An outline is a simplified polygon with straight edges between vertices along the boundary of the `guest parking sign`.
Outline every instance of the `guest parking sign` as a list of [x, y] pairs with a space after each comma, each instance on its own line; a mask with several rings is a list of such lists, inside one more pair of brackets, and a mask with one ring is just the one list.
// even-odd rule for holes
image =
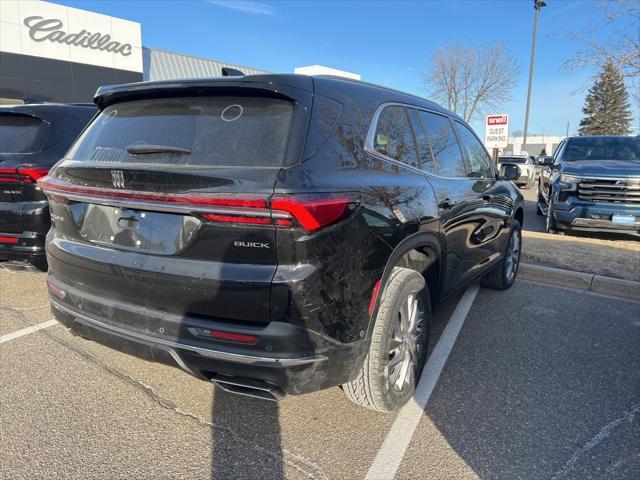
[[487, 115], [485, 125], [485, 146], [487, 149], [500, 148], [504, 148], [508, 146], [509, 124], [509, 118], [507, 114], [495, 114], [493, 115]]

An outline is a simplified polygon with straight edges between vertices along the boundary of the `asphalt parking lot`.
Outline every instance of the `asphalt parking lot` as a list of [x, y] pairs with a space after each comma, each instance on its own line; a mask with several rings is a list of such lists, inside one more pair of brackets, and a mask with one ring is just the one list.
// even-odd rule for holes
[[[74, 336], [58, 324], [34, 331], [24, 330], [52, 319], [47, 303], [45, 274], [34, 272], [14, 273], [0, 269], [0, 403], [0, 477], [8, 479], [33, 478], [346, 479], [379, 478], [584, 479], [589, 478], [640, 479], [640, 304], [518, 280], [509, 292], [467, 291], [468, 315], [457, 299], [435, 313], [432, 345], [436, 347], [426, 366], [434, 386], [423, 414], [415, 405], [398, 415], [374, 413], [352, 405], [337, 388], [273, 403], [232, 396], [172, 368], [141, 361]], [[449, 330], [456, 321], [462, 326], [458, 335]]]

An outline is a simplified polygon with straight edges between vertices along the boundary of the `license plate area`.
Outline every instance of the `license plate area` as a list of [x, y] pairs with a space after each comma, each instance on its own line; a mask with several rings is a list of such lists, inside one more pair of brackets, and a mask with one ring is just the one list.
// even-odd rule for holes
[[144, 211], [127, 208], [92, 204], [76, 204], [74, 208], [74, 216], [80, 223], [79, 227], [80, 235], [86, 240], [91, 242], [123, 249], [166, 255], [171, 255], [181, 252], [190, 244], [201, 222], [193, 216], [168, 213]]
[[613, 224], [622, 225], [635, 225], [636, 221], [636, 217], [633, 215], [624, 215], [614, 214], [612, 217], [612, 222]]

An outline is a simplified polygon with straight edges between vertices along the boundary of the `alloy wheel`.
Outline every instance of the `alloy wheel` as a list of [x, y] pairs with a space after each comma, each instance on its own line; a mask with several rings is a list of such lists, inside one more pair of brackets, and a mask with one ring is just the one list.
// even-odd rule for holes
[[506, 256], [505, 271], [506, 277], [509, 283], [513, 281], [517, 272], [520, 255], [521, 245], [520, 230], [514, 230], [510, 240], [508, 250]]
[[415, 293], [408, 296], [397, 312], [397, 320], [393, 326], [389, 353], [388, 376], [391, 387], [396, 391], [402, 391], [405, 386], [413, 382], [423, 351], [424, 320], [425, 310], [422, 300]]

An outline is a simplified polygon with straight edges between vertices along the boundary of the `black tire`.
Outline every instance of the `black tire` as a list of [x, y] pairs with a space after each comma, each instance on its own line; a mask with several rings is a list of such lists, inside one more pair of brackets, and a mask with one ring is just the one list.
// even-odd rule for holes
[[[522, 236], [520, 223], [515, 218], [512, 222], [508, 241], [502, 258], [496, 267], [482, 277], [481, 282], [482, 286], [497, 290], [506, 290], [512, 286], [517, 276], [520, 260], [522, 248]], [[509, 261], [509, 256], [514, 254], [511, 250], [513, 246], [513, 240], [516, 235], [518, 248], [512, 260], [516, 263], [511, 267]], [[512, 274], [510, 268], [514, 268]]]
[[[421, 274], [411, 269], [396, 267], [392, 272], [381, 295], [373, 329], [369, 352], [357, 377], [352, 381], [342, 385], [343, 390], [348, 398], [355, 403], [370, 409], [383, 412], [390, 412], [398, 410], [411, 398], [421, 374], [427, 354], [430, 329], [431, 313], [429, 293]], [[408, 304], [410, 296], [414, 296], [416, 301], [415, 306], [423, 312], [422, 321], [416, 320], [422, 327], [416, 337], [414, 352], [415, 356], [411, 354], [406, 342], [394, 339], [401, 323], [401, 311], [403, 304]], [[396, 364], [396, 368], [401, 368], [396, 384], [392, 386], [392, 377], [389, 372], [391, 363], [396, 355], [399, 360]], [[403, 371], [401, 351], [413, 361]], [[392, 341], [396, 342], [396, 348], [392, 350]], [[406, 376], [401, 379], [400, 374], [404, 371]], [[403, 387], [398, 387], [399, 382]]]

